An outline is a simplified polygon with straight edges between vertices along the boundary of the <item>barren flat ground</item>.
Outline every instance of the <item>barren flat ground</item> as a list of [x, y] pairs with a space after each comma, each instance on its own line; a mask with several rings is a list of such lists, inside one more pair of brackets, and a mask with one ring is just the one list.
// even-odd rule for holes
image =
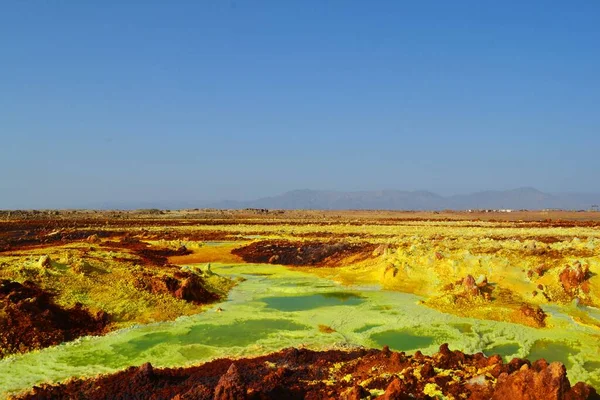
[[598, 398], [593, 388], [600, 385], [600, 212], [524, 211], [500, 212], [284, 211], [262, 210], [95, 211], [0, 211], [0, 397], [33, 398], [321, 398], [535, 398], [578, 399]]

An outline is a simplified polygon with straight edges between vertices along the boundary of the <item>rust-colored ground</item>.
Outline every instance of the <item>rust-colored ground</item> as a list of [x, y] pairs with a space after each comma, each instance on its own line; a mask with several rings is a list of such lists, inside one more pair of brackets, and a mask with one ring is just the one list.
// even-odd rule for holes
[[31, 350], [59, 344], [86, 335], [95, 335], [103, 333], [108, 323], [108, 317], [103, 311], [93, 315], [78, 304], [69, 310], [54, 303], [52, 294], [39, 288], [33, 283], [28, 281], [23, 284], [7, 280], [0, 280], [0, 358], [8, 354]]
[[326, 243], [315, 241], [300, 244], [293, 242], [279, 240], [277, 241], [261, 241], [233, 250], [232, 253], [242, 258], [245, 262], [252, 263], [265, 263], [300, 266], [339, 266], [351, 259], [355, 262], [366, 260], [377, 247], [375, 244], [367, 243], [325, 242]]
[[441, 345], [440, 352], [428, 357], [419, 353], [409, 356], [386, 349], [380, 350], [331, 351], [317, 352], [307, 350], [289, 349], [263, 357], [236, 360], [220, 359], [196, 367], [155, 370], [149, 363], [114, 374], [88, 380], [73, 380], [61, 385], [36, 387], [29, 393], [16, 398], [24, 400], [61, 399], [160, 399], [171, 400], [318, 399], [340, 399], [357, 400], [375, 397], [382, 399], [430, 399], [434, 398], [488, 400], [513, 400], [524, 399], [569, 400], [600, 399], [593, 388], [582, 383], [571, 386], [563, 366], [558, 363], [548, 364], [543, 359], [533, 364], [526, 360], [514, 359], [506, 365], [498, 356], [486, 357], [482, 354], [466, 355], [459, 351], [450, 351], [446, 345]]

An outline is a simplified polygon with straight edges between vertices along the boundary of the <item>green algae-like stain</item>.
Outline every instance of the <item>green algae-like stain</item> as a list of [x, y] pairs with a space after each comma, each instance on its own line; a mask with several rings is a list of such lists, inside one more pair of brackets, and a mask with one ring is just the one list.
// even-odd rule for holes
[[178, 336], [168, 332], [152, 332], [154, 333], [149, 333], [124, 343], [111, 346], [116, 353], [127, 358], [132, 358], [162, 343], [176, 343], [178, 340]]
[[72, 367], [86, 367], [92, 365], [102, 366], [112, 368], [118, 368], [122, 367], [124, 362], [126, 362], [126, 358], [121, 357], [117, 357], [111, 352], [98, 350], [100, 351], [94, 351], [87, 353], [74, 353], [62, 356], [58, 359], [62, 362]]
[[380, 324], [367, 324], [356, 330], [353, 332], [359, 333], [363, 333], [373, 328], [375, 328], [381, 326]]
[[459, 323], [457, 324], [452, 324], [452, 326], [456, 328], [460, 333], [471, 333], [473, 332], [471, 324], [463, 323]]
[[160, 332], [150, 333], [121, 344], [113, 346], [114, 351], [122, 356], [134, 357], [159, 345], [201, 345], [217, 347], [228, 347], [247, 346], [267, 337], [271, 334], [280, 331], [295, 331], [309, 329], [306, 325], [283, 319], [257, 319], [255, 320], [246, 320], [233, 323], [220, 325], [214, 324], [205, 324], [194, 326], [185, 334], [173, 334], [166, 332]]
[[189, 346], [185, 346], [178, 350], [181, 355], [186, 359], [192, 361], [198, 360], [206, 358], [212, 354], [211, 350], [203, 346], [195, 345], [191, 345]]
[[533, 362], [539, 359], [543, 358], [548, 362], [552, 362], [557, 361], [563, 363], [567, 369], [572, 367], [572, 362], [568, 359], [569, 354], [573, 354], [579, 351], [563, 342], [555, 342], [543, 340], [537, 340], [534, 344], [527, 358]]
[[291, 282], [289, 283], [284, 283], [279, 286], [283, 287], [310, 287], [315, 286], [310, 282]]
[[519, 345], [515, 343], [506, 343], [508, 344], [503, 344], [491, 347], [484, 350], [484, 354], [488, 356], [492, 355], [497, 354], [501, 356], [505, 359], [516, 354], [520, 349]]
[[275, 309], [281, 311], [295, 311], [310, 310], [323, 307], [336, 306], [351, 306], [358, 305], [364, 302], [364, 298], [354, 293], [348, 292], [331, 292], [327, 293], [322, 293], [299, 296], [276, 296], [263, 298], [262, 301], [266, 303], [268, 308]]
[[376, 305], [372, 307], [373, 310], [378, 311], [389, 311], [394, 309], [393, 306], [389, 305]]
[[232, 242], [224, 241], [207, 241], [202, 243], [204, 247], [205, 246], [212, 247], [217, 247], [221, 246], [230, 245], [232, 244]]
[[212, 324], [194, 326], [187, 335], [179, 337], [181, 344], [201, 344], [218, 347], [226, 347], [247, 346], [253, 344], [257, 341], [279, 331], [298, 331], [308, 329], [306, 325], [283, 319], [259, 319], [255, 320], [247, 320], [225, 325], [210, 325]]
[[596, 361], [588, 361], [584, 363], [584, 369], [589, 370], [587, 371], [600, 370], [600, 362]]
[[400, 351], [406, 351], [419, 349], [427, 347], [433, 344], [435, 341], [434, 337], [421, 335], [413, 332], [402, 330], [389, 330], [371, 335], [371, 339], [375, 341], [380, 347], [387, 345], [393, 350]]
[[[583, 368], [587, 371], [595, 371], [600, 372], [600, 361], [588, 361], [583, 364]], [[589, 377], [588, 383], [590, 383], [593, 387], [597, 388], [600, 387], [600, 379], [596, 378], [599, 376], [596, 374], [594, 374]]]

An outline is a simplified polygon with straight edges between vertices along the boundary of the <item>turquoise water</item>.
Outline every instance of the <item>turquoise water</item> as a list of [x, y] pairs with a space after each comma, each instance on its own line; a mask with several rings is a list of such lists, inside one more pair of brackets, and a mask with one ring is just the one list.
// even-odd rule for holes
[[[315, 349], [389, 346], [393, 349], [410, 352], [418, 349], [427, 355], [436, 352], [440, 344], [448, 342], [451, 348], [473, 353], [484, 351], [524, 357], [528, 355], [566, 362], [569, 367], [569, 377], [573, 380], [583, 380], [593, 383], [600, 381], [600, 361], [595, 330], [572, 323], [569, 318], [561, 317], [554, 320], [559, 326], [553, 329], [536, 329], [504, 322], [484, 321], [444, 314], [420, 305], [418, 297], [410, 294], [386, 291], [373, 287], [345, 287], [331, 280], [275, 265], [226, 265], [212, 263], [212, 270], [218, 274], [246, 278], [230, 294], [227, 300], [209, 307], [202, 313], [173, 321], [133, 327], [113, 332], [103, 337], [85, 337], [69, 343], [22, 355], [0, 360], [0, 397], [27, 389], [42, 382], [57, 382], [73, 377], [88, 377], [150, 362], [157, 367], [171, 367], [192, 365], [220, 357], [239, 357], [259, 355], [293, 346], [302, 346]], [[319, 324], [334, 328], [334, 333], [319, 332]]]

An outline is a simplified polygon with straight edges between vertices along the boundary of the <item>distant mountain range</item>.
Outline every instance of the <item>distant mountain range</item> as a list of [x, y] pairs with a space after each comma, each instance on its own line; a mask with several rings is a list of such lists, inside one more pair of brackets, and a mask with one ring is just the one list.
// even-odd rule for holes
[[347, 209], [362, 210], [435, 210], [452, 209], [456, 210], [479, 209], [526, 209], [530, 210], [551, 209], [566, 209], [570, 210], [591, 209], [593, 205], [600, 205], [600, 194], [588, 193], [545, 193], [529, 187], [503, 191], [483, 191], [465, 195], [443, 196], [427, 191], [408, 191], [392, 190], [347, 192], [308, 190], [295, 190], [271, 197], [267, 197], [249, 201], [222, 201], [208, 205], [207, 207], [225, 209], [261, 208], [274, 209], [312, 209], [335, 210]]

